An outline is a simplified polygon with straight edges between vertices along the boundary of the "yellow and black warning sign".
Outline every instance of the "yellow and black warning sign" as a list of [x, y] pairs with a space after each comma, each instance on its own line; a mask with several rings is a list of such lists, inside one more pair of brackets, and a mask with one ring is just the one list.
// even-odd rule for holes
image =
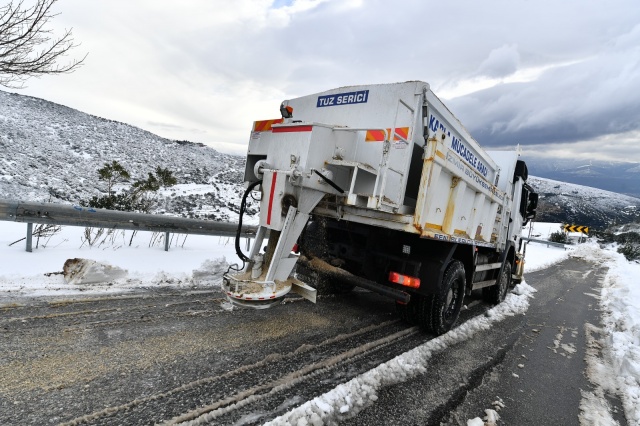
[[589, 230], [588, 226], [572, 225], [565, 224], [564, 227], [564, 231], [567, 232], [577, 232], [585, 234], [588, 234]]

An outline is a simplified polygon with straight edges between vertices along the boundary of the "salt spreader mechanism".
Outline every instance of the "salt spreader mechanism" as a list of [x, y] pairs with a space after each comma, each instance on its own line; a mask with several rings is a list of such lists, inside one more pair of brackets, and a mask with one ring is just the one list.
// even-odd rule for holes
[[237, 252], [245, 263], [243, 270], [225, 274], [223, 286], [228, 297], [235, 304], [263, 308], [279, 303], [290, 290], [314, 302], [318, 291], [344, 292], [357, 285], [394, 299], [401, 316], [439, 334], [451, 328], [458, 317], [464, 295], [479, 287], [487, 299], [496, 303], [503, 300], [512, 281], [522, 279], [524, 255], [520, 238], [521, 226], [536, 215], [537, 195], [526, 182], [528, 171], [517, 151], [484, 151], [430, 89], [428, 83], [414, 81], [402, 83], [345, 87], [282, 102], [280, 119], [253, 122], [244, 178], [247, 189], [241, 208], [241, 216], [249, 193], [259, 188], [261, 195], [258, 233], [248, 256], [242, 253], [236, 241]]

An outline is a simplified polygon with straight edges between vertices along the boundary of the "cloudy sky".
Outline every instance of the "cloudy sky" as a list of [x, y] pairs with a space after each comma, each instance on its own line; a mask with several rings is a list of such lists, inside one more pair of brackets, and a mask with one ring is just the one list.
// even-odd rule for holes
[[50, 27], [58, 32], [71, 27], [79, 46], [69, 58], [79, 58], [88, 53], [84, 66], [72, 74], [31, 79], [20, 93], [40, 97], [95, 115], [132, 124], [167, 138], [202, 142], [224, 152], [244, 154], [252, 121], [278, 117], [281, 100], [347, 85], [426, 80], [483, 146], [522, 146], [526, 155], [630, 161], [640, 161], [640, 2], [636, 0], [483, 0], [436, 1], [424, 0], [58, 0]]

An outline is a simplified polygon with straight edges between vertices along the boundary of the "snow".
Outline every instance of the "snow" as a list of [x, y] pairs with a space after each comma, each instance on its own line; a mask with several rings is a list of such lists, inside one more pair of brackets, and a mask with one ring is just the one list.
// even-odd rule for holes
[[628, 262], [621, 254], [612, 251], [607, 253], [607, 262], [609, 269], [602, 288], [600, 305], [603, 310], [604, 342], [604, 356], [610, 361], [609, 365], [611, 376], [615, 378], [615, 389], [621, 397], [627, 419], [630, 424], [640, 424], [640, 287], [636, 284], [640, 273], [640, 264]]
[[[164, 251], [164, 233], [137, 232], [130, 247], [131, 231], [116, 231], [110, 235], [103, 234], [91, 247], [86, 241], [85, 228], [77, 227], [63, 227], [62, 231], [50, 237], [41, 238], [36, 249], [37, 239], [33, 237], [33, 252], [25, 252], [25, 241], [8, 246], [26, 236], [26, 224], [0, 221], [0, 257], [2, 261], [0, 272], [0, 299], [22, 297], [130, 292], [143, 287], [168, 286], [194, 288], [217, 286], [229, 263], [237, 262], [233, 238], [174, 234], [169, 252]], [[126, 276], [106, 282], [78, 284], [67, 284], [61, 274], [65, 261], [74, 258], [82, 258], [111, 265], [115, 268], [126, 270]], [[241, 246], [246, 249], [244, 240]]]
[[491, 409], [486, 409], [485, 411], [486, 415], [485, 419], [487, 426], [495, 426], [500, 418], [500, 417], [496, 411]]
[[570, 247], [571, 248], [564, 249], [552, 246], [548, 247], [542, 244], [536, 243], [528, 243], [526, 251], [525, 262], [525, 272], [532, 272], [544, 269], [550, 266], [568, 258], [574, 249]]
[[[580, 404], [581, 412], [579, 416], [580, 426], [619, 426], [619, 423], [615, 421], [610, 412], [610, 408], [605, 399], [602, 393], [594, 393], [581, 390], [582, 400]], [[629, 423], [633, 425], [638, 423]]]
[[[238, 263], [232, 238], [176, 235], [172, 237], [170, 251], [164, 252], [164, 234], [138, 232], [130, 245], [131, 231], [120, 231], [102, 235], [90, 246], [84, 228], [66, 227], [54, 235], [33, 240], [33, 253], [26, 253], [24, 241], [9, 245], [26, 236], [26, 224], [0, 221], [0, 305], [14, 302], [16, 298], [126, 293], [144, 288], [168, 286], [183, 288], [217, 288], [229, 263]], [[640, 425], [640, 286], [635, 285], [640, 272], [640, 264], [629, 262], [612, 247], [602, 248], [592, 241], [565, 249], [532, 242], [528, 244], [525, 270], [529, 272], [545, 268], [570, 257], [581, 257], [608, 268], [601, 291], [593, 296], [597, 298], [602, 312], [602, 329], [590, 324], [585, 325], [588, 349], [587, 360], [587, 375], [594, 384], [594, 390], [582, 392], [580, 424], [615, 424], [605, 395], [613, 393], [620, 395], [629, 424]], [[509, 316], [525, 314], [536, 290], [523, 281], [508, 296], [504, 303], [438, 337], [364, 373], [312, 400], [304, 402], [267, 424], [273, 425], [326, 424], [355, 416], [378, 399], [377, 394], [381, 388], [410, 379], [427, 371], [432, 356], [456, 343], [470, 338]], [[82, 257], [126, 272], [124, 276], [107, 282], [71, 284], [66, 282], [61, 274], [65, 260]], [[535, 224], [531, 234], [542, 239], [558, 228], [560, 224]], [[498, 421], [498, 414], [493, 410], [486, 410], [485, 424]], [[468, 425], [484, 424], [480, 417], [466, 421]], [[574, 347], [558, 346], [570, 355], [576, 351]], [[246, 252], [245, 241], [241, 245]]]

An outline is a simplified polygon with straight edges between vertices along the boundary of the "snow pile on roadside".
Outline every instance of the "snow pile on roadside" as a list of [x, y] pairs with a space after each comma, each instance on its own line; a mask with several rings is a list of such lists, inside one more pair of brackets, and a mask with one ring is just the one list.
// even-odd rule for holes
[[126, 277], [127, 271], [121, 268], [102, 262], [97, 262], [93, 260], [77, 258], [67, 260], [63, 266], [64, 278], [68, 284], [84, 284], [101, 283], [113, 281]]
[[576, 247], [568, 247], [564, 249], [552, 246], [548, 247], [543, 244], [531, 242], [527, 244], [525, 260], [525, 275], [530, 272], [538, 271], [549, 267], [564, 260], [570, 256], [575, 248]]
[[635, 426], [640, 423], [640, 287], [636, 284], [640, 271], [640, 264], [627, 261], [624, 256], [615, 251], [615, 244], [603, 250], [594, 240], [577, 247], [570, 256], [580, 257], [608, 268], [599, 297], [599, 304], [602, 311], [602, 328], [589, 324], [584, 325], [587, 341], [587, 375], [596, 388], [591, 392], [582, 392], [581, 411], [581, 424], [591, 424], [614, 425], [618, 424], [611, 416], [606, 394], [617, 394], [622, 400], [627, 421]]
[[[544, 269], [566, 259], [576, 247], [568, 246], [564, 248], [548, 245], [538, 242], [528, 242], [526, 247], [525, 266], [525, 276], [527, 272], [533, 272]], [[562, 227], [562, 223], [538, 222], [530, 222], [522, 231], [521, 236], [541, 240], [548, 240], [553, 232], [561, 231]]]
[[640, 424], [640, 286], [637, 281], [640, 276], [640, 264], [628, 262], [623, 255], [611, 251], [607, 251], [609, 271], [604, 281], [601, 293], [600, 305], [603, 311], [602, 321], [605, 335], [604, 342], [606, 346], [604, 351], [605, 361], [608, 361], [612, 370], [610, 376], [615, 378], [618, 393], [623, 401], [626, 417], [630, 424]]
[[514, 293], [509, 294], [504, 302], [489, 310], [485, 315], [474, 318], [445, 334], [436, 338], [366, 372], [322, 395], [265, 424], [272, 426], [294, 425], [299, 426], [325, 424], [353, 417], [378, 399], [377, 392], [384, 387], [403, 382], [425, 372], [430, 359], [433, 354], [472, 337], [477, 333], [491, 328], [493, 324], [511, 316], [525, 313], [529, 305], [529, 298], [533, 296], [536, 290], [524, 282], [515, 287]]
[[[0, 294], [13, 297], [58, 296], [62, 295], [124, 293], [143, 288], [163, 286], [186, 287], [218, 286], [229, 263], [227, 259], [238, 262], [232, 238], [192, 235], [171, 235], [172, 244], [168, 252], [164, 251], [163, 233], [139, 232], [132, 238], [132, 231], [112, 231], [90, 246], [86, 241], [85, 227], [62, 227], [60, 231], [49, 237], [39, 239], [37, 248], [35, 236], [33, 242], [33, 253], [26, 252], [24, 241], [9, 245], [25, 237], [26, 224], [0, 221]], [[64, 263], [73, 258], [87, 259], [87, 263], [107, 264], [116, 269], [127, 271], [126, 277], [109, 274], [85, 282], [75, 281], [68, 284], [62, 275]]]
[[569, 254], [571, 257], [582, 258], [588, 261], [593, 262], [601, 266], [611, 268], [612, 265], [619, 256], [625, 263], [626, 261], [622, 255], [619, 255], [614, 251], [602, 249], [595, 239], [591, 239], [586, 242], [575, 247]]
[[597, 327], [591, 324], [585, 324], [586, 349], [585, 359], [587, 366], [586, 370], [587, 376], [593, 385], [593, 389], [586, 391], [581, 389], [581, 396], [579, 420], [581, 425], [619, 426], [619, 424], [613, 417], [611, 407], [605, 395], [608, 393], [614, 395], [617, 391], [616, 378], [611, 363], [606, 361], [602, 353], [606, 345], [604, 341], [604, 330]]

